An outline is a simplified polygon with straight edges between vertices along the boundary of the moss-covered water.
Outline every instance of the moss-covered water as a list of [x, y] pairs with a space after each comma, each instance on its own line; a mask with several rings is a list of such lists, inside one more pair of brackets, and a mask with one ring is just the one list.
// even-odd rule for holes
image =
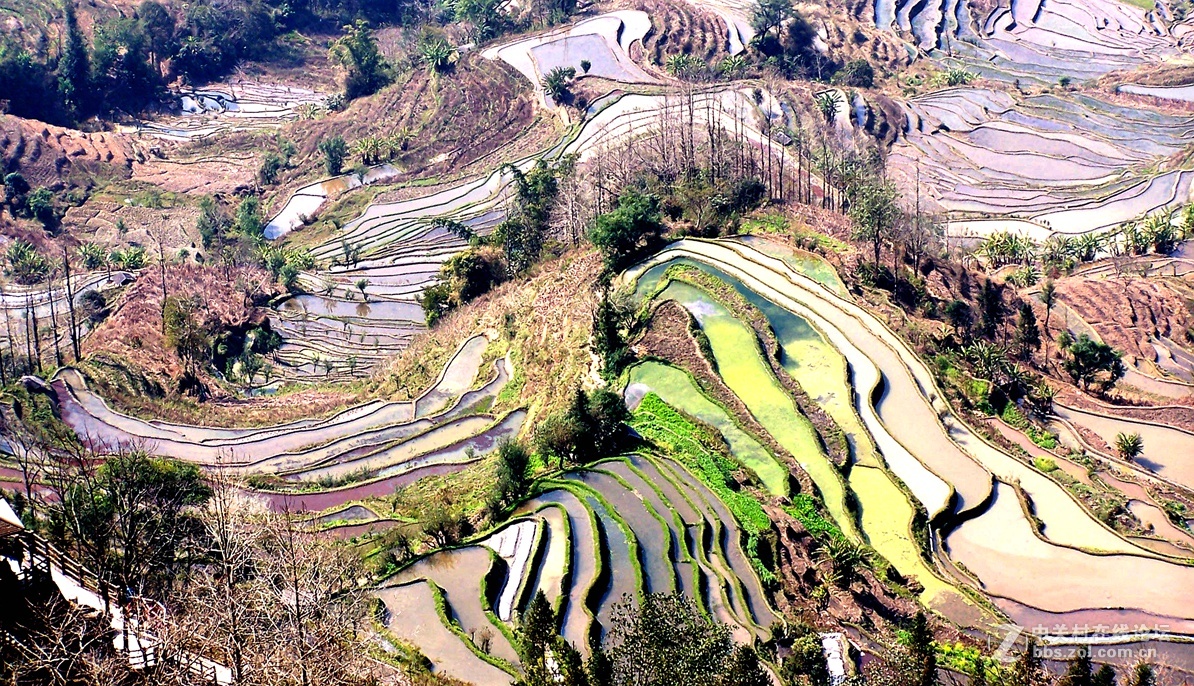
[[703, 394], [686, 372], [661, 362], [648, 361], [635, 366], [631, 371], [629, 380], [632, 385], [639, 384], [653, 391], [670, 405], [712, 426], [719, 431], [726, 440], [735, 459], [756, 474], [768, 491], [776, 495], [786, 495], [788, 491], [788, 474], [786, 469], [754, 438], [740, 428], [730, 417], [726, 410]]
[[754, 331], [734, 317], [727, 309], [696, 288], [680, 282], [672, 282], [658, 297], [678, 301], [695, 316], [709, 340], [721, 376], [729, 388], [744, 402], [751, 413], [776, 441], [792, 454], [815, 482], [830, 513], [847, 535], [857, 540], [857, 532], [846, 506], [845, 491], [840, 475], [821, 450], [814, 428], [780, 384], [763, 358]]

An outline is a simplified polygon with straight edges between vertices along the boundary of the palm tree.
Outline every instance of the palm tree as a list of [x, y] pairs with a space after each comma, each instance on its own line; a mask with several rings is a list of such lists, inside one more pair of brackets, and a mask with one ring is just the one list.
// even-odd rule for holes
[[814, 100], [816, 107], [827, 123], [832, 123], [840, 105], [843, 101], [842, 95], [837, 91], [829, 90], [816, 95]]
[[1090, 233], [1080, 235], [1076, 242], [1076, 246], [1079, 260], [1083, 262], [1088, 262], [1094, 260], [1100, 250], [1104, 248], [1105, 244], [1105, 240], [1102, 234]]
[[362, 298], [363, 301], [367, 302], [367, 297], [366, 290], [370, 283], [368, 279], [362, 278], [357, 280], [354, 284], [357, 289], [361, 292]]
[[729, 79], [733, 80], [742, 74], [746, 69], [747, 63], [744, 57], [740, 55], [733, 55], [725, 58], [720, 62], [718, 68], [722, 75]]
[[966, 85], [973, 81], [978, 76], [972, 72], [959, 68], [955, 68], [947, 72], [944, 79], [947, 86], [953, 87]]
[[965, 355], [974, 363], [976, 373], [982, 378], [996, 382], [996, 377], [1004, 371], [1007, 365], [1007, 351], [1001, 346], [980, 341], [968, 346], [965, 350]]
[[1126, 461], [1132, 461], [1143, 453], [1144, 444], [1141, 435], [1137, 432], [1129, 434], [1120, 431], [1115, 438], [1115, 444], [1116, 450], [1120, 457]]
[[1052, 412], [1053, 404], [1058, 392], [1053, 387], [1042, 379], [1036, 385], [1029, 394], [1029, 398], [1037, 414], [1041, 416], [1047, 416]]
[[[1049, 322], [1050, 322], [1051, 311], [1056, 301], [1056, 291], [1053, 279], [1047, 279], [1042, 285], [1040, 292], [1040, 298], [1046, 309], [1046, 315], [1044, 323], [1044, 337], [1047, 341], [1050, 336]], [[1045, 365], [1047, 369], [1049, 350], [1047, 343], [1044, 347]]]
[[572, 81], [575, 77], [575, 68], [571, 67], [555, 67], [549, 71], [547, 75], [542, 80], [541, 84], [546, 94], [550, 96], [554, 101], [559, 102], [566, 98], [570, 93], [570, 86]]
[[419, 48], [420, 58], [434, 73], [441, 73], [449, 71], [456, 63], [459, 57], [457, 49], [441, 36], [437, 36], [427, 39]]
[[1028, 372], [1019, 366], [1014, 364], [1007, 364], [1004, 368], [1005, 380], [1003, 385], [1008, 392], [1017, 395], [1032, 388], [1033, 377]]
[[706, 64], [698, 58], [688, 54], [681, 53], [669, 56], [665, 63], [665, 67], [674, 77], [687, 80], [691, 79], [700, 73]]

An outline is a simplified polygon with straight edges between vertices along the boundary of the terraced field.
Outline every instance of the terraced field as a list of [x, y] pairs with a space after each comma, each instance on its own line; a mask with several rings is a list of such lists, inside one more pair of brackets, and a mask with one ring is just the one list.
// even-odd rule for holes
[[980, 236], [1007, 229], [1043, 241], [1055, 233], [1076, 234], [1106, 230], [1153, 212], [1179, 207], [1189, 202], [1194, 172], [1178, 170], [1157, 171], [1157, 163], [1180, 152], [1194, 137], [1194, 120], [1188, 117], [1119, 106], [1085, 95], [1015, 97], [1008, 92], [965, 87], [943, 90], [905, 103], [905, 133], [892, 152], [892, 169], [903, 184], [914, 184], [918, 175], [940, 210], [949, 213], [951, 234], [963, 236]]
[[[733, 629], [737, 641], [766, 636], [775, 617], [762, 579], [771, 573], [756, 557], [760, 535], [771, 527], [758, 501], [720, 481], [717, 455], [693, 437], [698, 422], [723, 437], [729, 454], [768, 498], [790, 495], [787, 464], [769, 446], [779, 445], [813, 478], [813, 508], [820, 502], [833, 522], [821, 533], [865, 543], [912, 585], [922, 602], [963, 626], [982, 627], [1009, 619], [1017, 623], [1162, 623], [1174, 634], [1194, 633], [1194, 606], [1166, 591], [1194, 582], [1188, 548], [1163, 536], [1125, 538], [1104, 525], [1055, 479], [989, 443], [952, 413], [923, 362], [872, 314], [853, 302], [823, 263], [762, 240], [679, 241], [623, 276], [622, 287], [633, 288], [641, 299], [680, 304], [706, 335], [713, 370], [745, 410], [726, 404], [688, 371], [660, 360], [641, 361], [629, 370], [624, 391], [645, 451], [548, 476], [500, 529], [420, 560], [388, 579], [380, 591], [394, 636], [423, 650], [437, 671], [477, 683], [507, 683], [519, 675], [518, 657], [510, 642], [518, 612], [540, 590], [557, 609], [561, 634], [584, 652], [609, 631], [613, 603], [649, 592], [682, 592]], [[850, 464], [835, 466], [789, 389], [793, 381], [831, 416], [849, 443]], [[779, 346], [779, 366], [767, 364], [752, 313], [762, 316]], [[1135, 494], [1134, 509], [1159, 524], [1165, 518], [1139, 485], [1117, 485]], [[677, 265], [695, 268], [732, 288], [740, 301], [671, 269]], [[411, 618], [434, 625], [412, 634]], [[992, 605], [976, 604], [975, 594], [988, 598]], [[810, 515], [792, 505], [794, 517]]]
[[[700, 480], [679, 463], [664, 458], [633, 455], [604, 461], [539, 483], [538, 494], [522, 504], [505, 527], [465, 546], [432, 554], [402, 570], [383, 584], [379, 593], [389, 612], [388, 628], [398, 637], [419, 647], [439, 671], [473, 683], [509, 683], [518, 672], [518, 659], [508, 644], [512, 618], [540, 590], [558, 608], [562, 635], [584, 652], [609, 629], [610, 612], [617, 601], [643, 593], [680, 591], [692, 597], [707, 612], [732, 626], [739, 641], [764, 636], [776, 618], [744, 549], [734, 515]], [[428, 598], [411, 609], [411, 597], [438, 591], [444, 600], [442, 614]], [[424, 626], [415, 634], [412, 619]]]
[[145, 135], [175, 141], [199, 140], [222, 134], [280, 127], [285, 122], [297, 119], [304, 110], [313, 113], [323, 108], [328, 95], [308, 89], [277, 84], [246, 81], [233, 81], [177, 93], [179, 114], [123, 127], [121, 132]]
[[[417, 297], [435, 280], [441, 265], [466, 247], [466, 241], [436, 223], [436, 219], [457, 221], [482, 237], [503, 221], [514, 175], [506, 168], [402, 201], [372, 204], [333, 238], [311, 248], [312, 257], [326, 268], [300, 275], [299, 282], [310, 294], [283, 302], [278, 309], [278, 327], [286, 340], [279, 353], [281, 378], [341, 377], [367, 374], [377, 361], [404, 348], [412, 335], [425, 328]], [[541, 159], [551, 162], [573, 154], [582, 162], [634, 139], [653, 135], [664, 115], [676, 112], [677, 102], [672, 96], [615, 91], [591, 103], [582, 121], [569, 125], [562, 138], [549, 149], [520, 157], [513, 165], [524, 172]], [[730, 127], [741, 121], [740, 135], [752, 145], [761, 145], [768, 139], [762, 130], [767, 113], [750, 88], [709, 89], [694, 96], [693, 119], [698, 132], [709, 126]], [[368, 183], [385, 183], [395, 171], [384, 166], [372, 169], [363, 180], [349, 175], [318, 183], [297, 192], [266, 228], [268, 238], [283, 237], [322, 207], [329, 194]], [[559, 40], [600, 36], [610, 50], [627, 48], [645, 29], [642, 12], [620, 12], [600, 16], [573, 28], [578, 33]], [[562, 56], [533, 51], [553, 44], [550, 35], [493, 49], [494, 57], [506, 60], [530, 76]], [[366, 279], [368, 291], [358, 294], [355, 284]], [[777, 146], [778, 154], [786, 157], [787, 151]]]
[[[673, 263], [693, 264], [731, 284], [761, 308], [784, 348], [784, 369], [826, 392], [831, 378], [836, 378], [837, 393], [851, 401], [835, 409], [843, 430], [854, 438], [854, 467], [827, 490], [825, 474], [806, 466], [844, 532], [854, 525], [861, 537], [905, 575], [913, 576], [925, 586], [921, 599], [964, 622], [970, 611], [959, 589], [966, 586], [984, 594], [1016, 623], [1134, 620], [1165, 623], [1177, 634], [1194, 630], [1194, 606], [1175, 600], [1162, 589], [1194, 581], [1194, 568], [1166, 554], [1174, 548], [1145, 547], [1108, 529], [1060, 485], [1025, 462], [993, 446], [951, 413], [923, 362], [872, 314], [781, 260], [740, 241], [686, 241], [677, 242], [629, 274], [647, 294], [657, 290], [647, 285]], [[698, 388], [680, 371], [653, 362], [631, 371], [631, 399], [652, 390], [663, 395], [700, 395]], [[716, 304], [676, 290], [671, 283], [655, 297], [677, 299], [697, 318], [721, 364]], [[858, 501], [860, 513], [845, 512], [831, 505], [843, 483]], [[819, 375], [814, 372], [837, 356], [849, 361], [849, 375]], [[769, 431], [758, 397], [752, 386], [750, 393], [735, 390]], [[804, 466], [824, 457], [814, 444], [794, 453]], [[750, 358], [759, 345], [748, 339], [733, 351], [740, 358]], [[928, 527], [914, 514], [918, 509], [932, 516]], [[814, 337], [820, 340], [813, 347], [799, 342]]]
[[485, 356], [489, 341], [481, 335], [467, 340], [444, 368], [436, 384], [413, 402], [368, 402], [323, 420], [306, 420], [256, 429], [223, 429], [143, 420], [115, 412], [89, 390], [80, 372], [66, 367], [52, 381], [62, 419], [96, 450], [109, 450], [122, 446], [143, 446], [158, 454], [245, 476], [272, 477], [278, 490], [261, 494], [274, 507], [317, 512], [369, 497], [391, 494], [396, 488], [428, 475], [455, 471], [482, 458], [503, 439], [516, 437], [527, 414], [520, 410], [498, 417], [475, 409], [490, 404], [512, 375], [509, 359], [499, 358], [486, 365]]

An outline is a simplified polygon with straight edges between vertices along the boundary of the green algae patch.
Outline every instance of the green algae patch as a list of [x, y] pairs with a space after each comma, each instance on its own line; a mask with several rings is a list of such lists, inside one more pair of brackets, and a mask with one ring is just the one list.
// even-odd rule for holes
[[731, 418], [728, 412], [701, 392], [689, 375], [684, 371], [660, 362], [648, 361], [636, 366], [631, 370], [629, 380], [647, 387], [669, 405], [713, 427], [724, 437], [734, 458], [757, 476], [767, 490], [774, 495], [783, 496], [788, 494], [788, 474], [786, 469], [754, 438], [740, 428]]
[[718, 364], [719, 373], [726, 384], [746, 405], [749, 411], [774, 439], [794, 456], [816, 484], [828, 510], [848, 537], [855, 540], [859, 538], [846, 504], [845, 486], [836, 468], [823, 453], [814, 427], [799, 410], [794, 400], [781, 386], [766, 362], [754, 331], [736, 318], [723, 306], [705, 295], [701, 290], [681, 282], [672, 282], [659, 297], [677, 300], [696, 316], [709, 340]]

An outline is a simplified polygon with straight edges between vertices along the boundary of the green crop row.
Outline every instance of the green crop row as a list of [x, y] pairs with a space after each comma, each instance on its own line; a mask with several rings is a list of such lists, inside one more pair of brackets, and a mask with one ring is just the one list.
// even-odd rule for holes
[[1001, 417], [1007, 424], [1025, 433], [1036, 445], [1049, 450], [1056, 448], [1057, 444], [1057, 436], [1032, 424], [1017, 407], [1014, 403], [1009, 402], [1004, 408]]
[[772, 522], [759, 501], [748, 495], [730, 488], [732, 471], [739, 465], [716, 449], [720, 436], [710, 429], [703, 427], [673, 408], [652, 392], [643, 398], [630, 423], [638, 433], [662, 451], [687, 467], [727, 506], [747, 536], [745, 548], [752, 565], [765, 583], [773, 583], [776, 579], [774, 573], [763, 564], [757, 553], [759, 536], [772, 529]]
[[642, 400], [630, 423], [640, 434], [697, 473], [701, 480], [725, 502], [748, 533], [759, 533], [771, 529], [771, 521], [758, 501], [729, 487], [732, 471], [739, 465], [710, 446], [715, 439], [707, 435], [711, 430], [702, 431], [695, 422], [673, 408], [652, 392]]

